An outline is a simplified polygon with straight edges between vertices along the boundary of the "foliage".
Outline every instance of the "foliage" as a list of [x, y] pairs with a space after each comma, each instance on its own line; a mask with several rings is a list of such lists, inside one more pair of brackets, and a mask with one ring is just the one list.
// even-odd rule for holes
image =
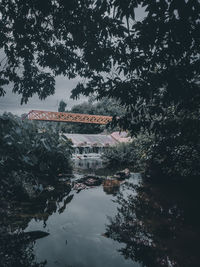
[[[27, 102], [29, 97], [36, 93], [43, 99], [54, 92], [55, 81], [53, 76], [63, 74], [72, 79], [78, 75], [83, 79], [72, 92], [72, 97], [77, 98], [81, 94], [88, 96], [94, 93], [99, 100], [105, 97], [118, 100], [127, 112], [124, 116], [115, 119], [121, 127], [130, 131], [133, 136], [144, 130], [156, 135], [156, 148], [153, 154], [157, 156], [157, 152], [161, 153], [158, 159], [168, 164], [172, 159], [165, 160], [166, 155], [177, 160], [182, 159], [176, 155], [176, 150], [186, 150], [182, 155], [187, 155], [189, 151], [194, 155], [194, 159], [198, 158], [199, 149], [195, 147], [195, 140], [200, 140], [200, 126], [199, 115], [200, 105], [199, 70], [199, 53], [200, 41], [199, 37], [200, 5], [199, 0], [160, 0], [156, 1], [142, 0], [129, 0], [125, 1], [109, 0], [60, 1], [56, 0], [35, 1], [27, 0], [20, 1], [2, 0], [0, 4], [1, 26], [0, 34], [2, 54], [0, 77], [0, 96], [5, 94], [3, 85], [10, 83], [14, 84], [13, 91], [22, 95], [22, 103]], [[142, 20], [136, 20], [135, 12], [142, 7], [145, 12]], [[156, 165], [156, 160], [148, 165], [157, 167], [158, 172], [169, 172], [163, 170], [164, 165], [160, 164]], [[197, 165], [191, 163], [190, 168], [194, 169]], [[179, 170], [182, 162], [177, 162]]]
[[[117, 101], [110, 99], [105, 98], [98, 102], [93, 99], [90, 98], [88, 102], [84, 102], [78, 105], [74, 105], [70, 111], [66, 111], [66, 112], [77, 113], [86, 114], [97, 115], [118, 116], [124, 114], [124, 111]], [[60, 130], [67, 133], [74, 133], [93, 134], [97, 134], [103, 132], [106, 128], [106, 126], [102, 125], [91, 124], [77, 123], [68, 123], [66, 124], [60, 124]]]
[[[1, 47], [4, 52], [1, 75], [2, 84], [13, 82], [15, 92], [22, 94], [22, 102], [26, 102], [34, 93], [38, 93], [41, 99], [54, 92], [54, 80], [51, 72], [45, 72], [45, 68], [49, 68], [56, 75], [63, 74], [72, 79], [77, 74], [87, 79], [86, 86], [79, 84], [74, 92], [74, 96], [80, 93], [89, 94], [95, 91], [99, 97], [106, 96], [119, 98], [125, 105], [132, 104], [136, 116], [138, 111], [134, 107], [139, 97], [148, 104], [162, 104], [165, 108], [173, 101], [185, 105], [194, 101], [197, 105], [199, 101], [198, 86], [196, 82], [198, 78], [199, 44], [198, 32], [199, 28], [199, 11], [200, 5], [197, 0], [181, 1], [172, 0], [168, 1], [164, 0], [153, 1], [141, 0], [118, 1], [112, 0], [106, 1], [90, 0], [65, 2], [56, 0], [34, 1], [27, 0], [21, 1], [2, 0], [0, 4], [1, 19]], [[135, 11], [142, 6], [145, 10], [144, 18], [140, 21], [135, 21]], [[151, 109], [152, 115], [161, 111], [159, 107], [156, 111], [152, 105]], [[19, 67], [22, 71], [18, 72]], [[142, 112], [142, 108], [138, 109]]]
[[58, 111], [59, 112], [65, 112], [65, 110], [67, 105], [62, 99], [59, 104]]
[[102, 156], [106, 164], [110, 165], [111, 166], [117, 166], [121, 165], [122, 166], [126, 166], [133, 165], [135, 162], [136, 155], [134, 149], [134, 144], [132, 143], [122, 143], [110, 148], [104, 152], [103, 156]]
[[45, 131], [39, 131], [36, 125], [31, 122], [26, 121], [22, 121], [19, 117], [4, 113], [0, 118], [0, 163], [1, 185], [8, 187], [10, 183], [10, 188], [15, 184], [20, 187], [24, 183], [32, 181], [36, 183], [38, 178], [43, 179], [47, 176], [50, 181], [55, 178], [55, 176], [61, 172], [68, 172], [71, 170], [70, 161], [71, 148], [69, 140], [61, 141], [59, 133], [52, 129], [45, 128]]
[[113, 166], [122, 166], [126, 167], [130, 166], [136, 171], [144, 173], [146, 177], [150, 177], [156, 179], [162, 180], [170, 177], [172, 179], [185, 179], [189, 177], [192, 178], [196, 178], [200, 176], [200, 144], [191, 142], [186, 144], [179, 137], [174, 135], [163, 137], [153, 135], [147, 133], [139, 134], [133, 138], [132, 143], [122, 143], [104, 152], [103, 157], [106, 164]]
[[[199, 55], [200, 39], [198, 39], [200, 6], [199, 1], [178, 1], [174, 0], [168, 1], [163, 0], [149, 1], [112, 1], [115, 10], [114, 17], [126, 20], [128, 31], [123, 38], [117, 38], [115, 48], [114, 63], [113, 70], [111, 74], [94, 73], [87, 84], [79, 84], [73, 91], [74, 98], [80, 94], [96, 93], [98, 98], [105, 97], [111, 97], [117, 99], [126, 108], [127, 113], [116, 120], [122, 128], [129, 130], [132, 135], [147, 131], [155, 136], [155, 142], [151, 147], [151, 152], [147, 159], [148, 172], [152, 176], [168, 176], [190, 177], [199, 175], [199, 164], [200, 152], [199, 148], [200, 132], [199, 110], [200, 112]], [[145, 9], [144, 18], [140, 21], [134, 21], [134, 9], [141, 4]]]
[[185, 143], [178, 137], [175, 136], [171, 137], [165, 137], [159, 138], [152, 143], [146, 158], [145, 158], [147, 165], [146, 172], [147, 176], [153, 177], [164, 178], [171, 178], [176, 179], [183, 178], [181, 179], [190, 178], [195, 178], [199, 177], [200, 173], [200, 146], [199, 142], [195, 144], [195, 143], [191, 142]]
[[[0, 64], [2, 68], [0, 73], [1, 83], [0, 95], [6, 94], [2, 85], [14, 83], [13, 91], [22, 94], [22, 103], [27, 102], [29, 97], [37, 93], [41, 100], [55, 92], [55, 75], [66, 75], [70, 78], [74, 78], [78, 74], [84, 77], [90, 75], [92, 69], [109, 69], [110, 61], [109, 57], [110, 49], [107, 27], [112, 28], [115, 34], [123, 34], [122, 28], [122, 23], [116, 19], [112, 19], [107, 12], [110, 7], [104, 0], [102, 6], [100, 1], [89, 0], [77, 1], [50, 0], [38, 1], [25, 0], [21, 1], [1, 0], [0, 3], [1, 28], [0, 33], [1, 40], [0, 47], [3, 51], [3, 57]], [[108, 48], [106, 54], [104, 48]]]
[[151, 147], [154, 141], [154, 136], [146, 134], [140, 134], [135, 139], [134, 137], [132, 142], [128, 143], [121, 143], [106, 150], [102, 156], [106, 164], [112, 166], [117, 166], [130, 167], [134, 169], [134, 171], [138, 171], [143, 172], [147, 169], [147, 166], [151, 150]]
[[[116, 38], [115, 41], [113, 61], [113, 71], [107, 74], [98, 72], [93, 72], [92, 76], [86, 84], [79, 84], [73, 92], [74, 97], [82, 93], [86, 95], [92, 93], [96, 93], [99, 98], [104, 97], [112, 97], [118, 99], [122, 105], [127, 108], [127, 114], [119, 120], [120, 125], [128, 129], [135, 134], [139, 132], [144, 128], [161, 134], [166, 130], [157, 126], [164, 121], [171, 107], [176, 109], [174, 115], [179, 119], [183, 118], [192, 119], [190, 112], [194, 112], [199, 113], [200, 94], [199, 85], [199, 49], [200, 43], [197, 34], [199, 30], [199, 25], [200, 3], [197, 1], [178, 1], [174, 0], [168, 1], [163, 0], [153, 1], [132, 1], [110, 1], [115, 9], [114, 18], [122, 20], [126, 18], [129, 26], [129, 32], [122, 38]], [[144, 18], [140, 21], [134, 21], [134, 10], [141, 4], [145, 9]], [[190, 120], [194, 127], [193, 120]], [[184, 35], [182, 32], [184, 28]]]

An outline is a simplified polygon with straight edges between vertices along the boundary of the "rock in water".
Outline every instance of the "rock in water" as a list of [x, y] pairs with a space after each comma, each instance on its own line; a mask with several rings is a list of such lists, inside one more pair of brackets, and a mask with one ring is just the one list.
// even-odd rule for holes
[[54, 187], [49, 185], [50, 186], [48, 186], [44, 189], [47, 190], [49, 192], [54, 191], [55, 188]]

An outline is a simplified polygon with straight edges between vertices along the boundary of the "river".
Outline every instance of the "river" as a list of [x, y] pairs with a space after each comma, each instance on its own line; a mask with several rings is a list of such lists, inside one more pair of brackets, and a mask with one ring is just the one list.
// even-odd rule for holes
[[[48, 198], [44, 199], [39, 203], [30, 204], [24, 202], [16, 211], [15, 217], [11, 221], [10, 226], [12, 234], [40, 231], [45, 232], [46, 236], [42, 238], [28, 239], [11, 237], [0, 247], [8, 261], [3, 261], [5, 267], [14, 266], [24, 267], [28, 266], [67, 267], [125, 267], [164, 266], [171, 267], [196, 266], [198, 257], [197, 246], [199, 239], [199, 221], [195, 221], [191, 208], [195, 202], [190, 202], [181, 194], [177, 197], [175, 193], [176, 189], [172, 190], [165, 187], [164, 191], [155, 185], [143, 184], [140, 174], [132, 173], [130, 178], [120, 182], [109, 185], [105, 182], [98, 186], [87, 187], [82, 190], [77, 190], [60, 185], [53, 192], [49, 192]], [[108, 180], [113, 173], [110, 169], [105, 169], [99, 159], [82, 159], [80, 164], [75, 161], [74, 172], [74, 178], [69, 182], [73, 184], [76, 180], [86, 174], [104, 175]]]

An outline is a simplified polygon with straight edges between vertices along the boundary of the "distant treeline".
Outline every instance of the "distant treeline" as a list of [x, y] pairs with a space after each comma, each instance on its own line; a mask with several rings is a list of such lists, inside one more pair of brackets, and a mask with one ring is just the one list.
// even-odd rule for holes
[[[91, 98], [90, 97], [89, 101], [81, 103], [82, 104], [74, 105], [69, 111], [67, 108], [67, 104], [62, 100], [60, 101], [58, 111], [61, 112], [81, 113], [86, 114], [97, 115], [118, 116], [124, 115], [125, 111], [124, 109], [116, 100], [112, 99], [105, 98], [98, 102]], [[80, 123], [58, 123], [57, 126], [58, 127], [60, 131], [67, 133], [93, 134], [97, 134], [102, 132], [106, 129], [105, 125], [88, 124]], [[111, 127], [107, 127], [107, 132], [112, 131]], [[119, 128], [114, 128], [117, 129]]]

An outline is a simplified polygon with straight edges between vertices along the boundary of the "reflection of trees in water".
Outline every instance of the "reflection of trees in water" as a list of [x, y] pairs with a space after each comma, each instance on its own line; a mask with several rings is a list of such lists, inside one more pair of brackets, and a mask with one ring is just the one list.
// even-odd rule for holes
[[142, 262], [147, 267], [165, 266], [170, 267], [174, 266], [185, 267], [189, 267], [198, 266], [198, 251], [200, 231], [199, 230], [199, 222], [196, 215], [198, 202], [190, 197], [187, 192], [181, 192], [176, 188], [170, 188], [145, 185], [138, 187], [129, 185], [128, 187], [133, 189], [133, 193], [125, 197], [123, 193], [119, 194], [117, 201], [119, 205], [118, 213], [114, 218], [110, 220], [110, 224], [107, 227], [107, 236], [121, 243], [126, 244], [119, 250], [126, 258], [130, 258], [136, 261]]
[[34, 248], [35, 240], [39, 238], [44, 237], [43, 232], [34, 232], [24, 233], [23, 230], [27, 227], [29, 222], [33, 219], [43, 221], [45, 226], [47, 221], [49, 217], [58, 210], [59, 214], [65, 211], [66, 206], [72, 199], [74, 195], [69, 195], [71, 189], [70, 185], [61, 184], [57, 186], [55, 190], [51, 192], [46, 192], [42, 193], [40, 197], [36, 200], [28, 202], [22, 203], [10, 203], [9, 206], [12, 206], [12, 211], [6, 214], [0, 208], [0, 215], [3, 215], [3, 218], [0, 222], [0, 267], [40, 267], [46, 265], [46, 262], [37, 263], [35, 257], [34, 252]]
[[17, 218], [6, 216], [1, 220], [0, 225], [0, 266], [3, 267], [41, 267], [46, 265], [46, 261], [37, 264], [33, 249], [35, 241], [38, 237], [37, 236], [37, 231], [35, 237], [31, 239], [31, 236], [28, 236], [28, 233], [23, 233], [22, 230], [26, 228], [29, 222], [33, 218], [26, 216], [22, 216], [22, 218], [19, 214]]
[[3, 267], [41, 267], [46, 265], [46, 261], [40, 263], [36, 263], [36, 260], [33, 249], [34, 245], [34, 241], [26, 240], [27, 239], [20, 236], [4, 235], [4, 236], [0, 238], [0, 266]]

